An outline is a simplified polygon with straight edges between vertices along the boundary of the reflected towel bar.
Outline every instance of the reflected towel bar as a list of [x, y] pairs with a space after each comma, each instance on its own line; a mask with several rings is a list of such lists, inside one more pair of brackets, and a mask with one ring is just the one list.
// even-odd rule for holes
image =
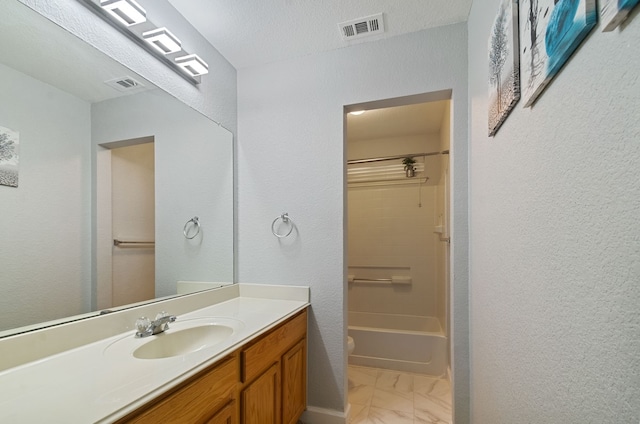
[[411, 277], [405, 276], [395, 276], [391, 278], [371, 279], [353, 278], [349, 275], [348, 282], [358, 283], [377, 284], [394, 284], [392, 285], [401, 284], [399, 285], [406, 284], [411, 284], [412, 282]]
[[146, 247], [149, 245], [155, 245], [155, 241], [124, 241], [116, 239], [113, 240], [113, 245], [117, 247]]
[[355, 283], [372, 283], [383, 284], [387, 283], [391, 284], [392, 283], [392, 279], [353, 279], [352, 281]]

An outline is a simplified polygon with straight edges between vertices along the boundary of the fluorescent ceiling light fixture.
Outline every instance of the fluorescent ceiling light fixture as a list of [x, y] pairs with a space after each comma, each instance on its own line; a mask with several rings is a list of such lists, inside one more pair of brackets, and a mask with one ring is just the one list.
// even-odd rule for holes
[[146, 11], [134, 0], [101, 0], [100, 3], [101, 7], [107, 11], [117, 20], [126, 26], [129, 26], [141, 23], [146, 21]]
[[175, 36], [165, 27], [160, 28], [142, 33], [142, 38], [156, 49], [165, 55], [178, 52], [182, 50], [180, 40]]
[[364, 111], [366, 110], [358, 110], [360, 111], [356, 111], [348, 112], [351, 114], [356, 116], [361, 115], [366, 112]]
[[203, 75], [208, 73], [208, 64], [195, 54], [190, 54], [190, 55], [179, 57], [174, 60], [180, 66], [188, 73], [193, 76]]

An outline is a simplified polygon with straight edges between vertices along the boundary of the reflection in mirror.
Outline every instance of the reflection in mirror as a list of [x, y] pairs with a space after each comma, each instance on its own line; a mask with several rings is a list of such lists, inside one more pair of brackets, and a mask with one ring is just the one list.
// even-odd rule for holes
[[[0, 29], [0, 141], [0, 151], [0, 209], [0, 286], [0, 337], [80, 315], [89, 316], [95, 311], [176, 294], [178, 281], [231, 283], [233, 279], [233, 147], [232, 134], [16, 0], [0, 2], [3, 19]], [[193, 235], [187, 223], [197, 215], [201, 231], [191, 239], [184, 237]], [[18, 174], [16, 184], [7, 184], [3, 176]], [[131, 243], [114, 246], [114, 239]]]

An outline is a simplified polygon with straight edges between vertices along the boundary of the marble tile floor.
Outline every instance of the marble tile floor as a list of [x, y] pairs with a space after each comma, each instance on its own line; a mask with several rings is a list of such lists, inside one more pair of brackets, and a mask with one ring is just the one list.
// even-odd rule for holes
[[348, 390], [348, 398], [351, 405], [350, 424], [451, 424], [451, 399], [450, 384], [447, 379], [380, 369], [362, 367], [349, 365], [348, 370], [349, 383]]

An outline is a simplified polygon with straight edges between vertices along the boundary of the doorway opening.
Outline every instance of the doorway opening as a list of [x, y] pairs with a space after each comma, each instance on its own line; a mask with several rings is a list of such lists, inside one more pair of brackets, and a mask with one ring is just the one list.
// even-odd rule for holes
[[96, 237], [97, 267], [97, 308], [102, 309], [120, 306], [155, 298], [155, 157], [153, 136], [134, 139], [102, 144], [98, 146], [97, 163], [97, 217], [98, 228]]
[[347, 326], [351, 353], [348, 357], [349, 373], [349, 402], [358, 410], [357, 400], [351, 399], [352, 376], [358, 380], [363, 372], [371, 377], [386, 378], [391, 374], [400, 375], [402, 379], [435, 379], [448, 388], [443, 395], [448, 401], [449, 416], [451, 412], [449, 373], [450, 365], [450, 293], [449, 236], [450, 206], [449, 148], [451, 144], [451, 90], [346, 106], [345, 135], [347, 194]]

